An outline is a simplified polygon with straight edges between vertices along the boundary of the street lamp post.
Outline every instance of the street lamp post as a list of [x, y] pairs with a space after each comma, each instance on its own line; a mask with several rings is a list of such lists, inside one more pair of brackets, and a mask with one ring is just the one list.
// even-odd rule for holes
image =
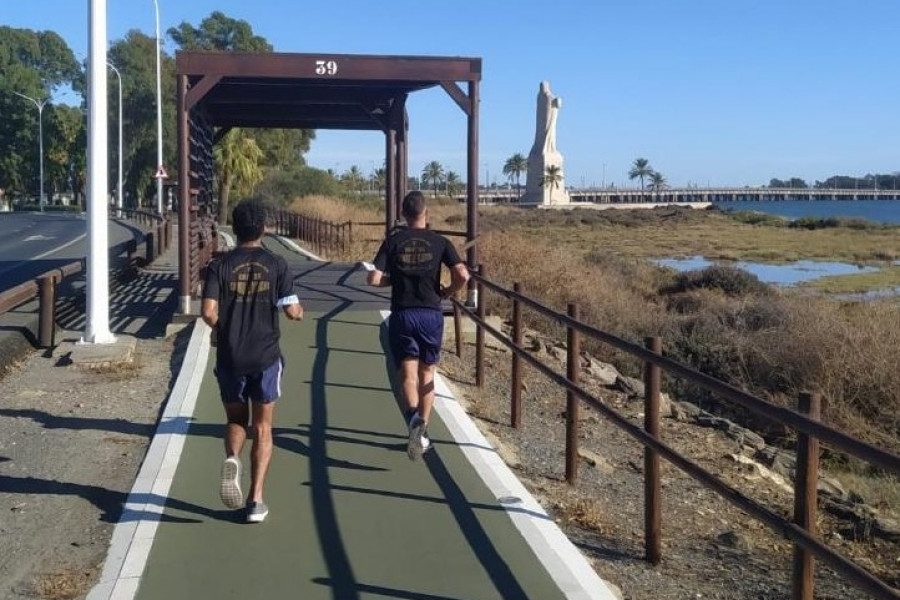
[[123, 208], [123, 120], [122, 85], [121, 75], [119, 71], [115, 66], [108, 62], [107, 65], [116, 74], [118, 81], [118, 167], [117, 196], [117, 216], [121, 216], [121, 212]]
[[48, 100], [47, 98], [41, 101], [18, 92], [13, 92], [15, 95], [28, 100], [35, 104], [38, 110], [39, 118], [39, 178], [40, 182], [39, 199], [39, 208], [42, 213], [44, 210], [44, 192], [43, 145], [42, 122], [42, 111]]
[[156, 23], [156, 73], [157, 95], [157, 158], [158, 166], [156, 175], [157, 183], [157, 209], [159, 214], [163, 214], [163, 168], [162, 115], [161, 74], [160, 41], [160, 30], [159, 7], [158, 0], [154, 0]]

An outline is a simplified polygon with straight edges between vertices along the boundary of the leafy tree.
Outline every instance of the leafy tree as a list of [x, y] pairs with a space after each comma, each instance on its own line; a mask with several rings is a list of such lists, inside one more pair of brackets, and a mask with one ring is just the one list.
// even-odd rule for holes
[[521, 198], [520, 185], [520, 176], [527, 171], [527, 158], [520, 153], [516, 153], [507, 160], [503, 168], [503, 173], [509, 177], [511, 182], [514, 177], [517, 190], [517, 195]]
[[[246, 21], [232, 18], [219, 11], [214, 11], [196, 27], [186, 22], [168, 30], [168, 34], [180, 48], [187, 50], [199, 50], [225, 52], [273, 52], [273, 47], [265, 38], [254, 33], [251, 25]], [[260, 165], [268, 169], [293, 169], [305, 165], [304, 154], [309, 150], [311, 141], [315, 138], [315, 132], [311, 130], [261, 129], [246, 134], [255, 140], [263, 154]]]
[[359, 167], [354, 164], [348, 171], [344, 173], [341, 179], [345, 186], [351, 191], [359, 193], [363, 188], [365, 179]]
[[541, 181], [541, 186], [548, 186], [552, 189], [559, 189], [563, 180], [563, 176], [561, 167], [556, 165], [547, 165]]
[[422, 173], [422, 179], [424, 186], [431, 182], [433, 189], [434, 197], [437, 197], [438, 186], [444, 181], [445, 174], [442, 165], [437, 161], [432, 161], [425, 166]]
[[221, 225], [227, 223], [230, 194], [232, 187], [240, 194], [246, 195], [252, 192], [254, 187], [263, 180], [263, 173], [260, 164], [263, 153], [253, 138], [247, 136], [244, 131], [238, 128], [233, 128], [225, 135], [213, 151], [218, 167], [217, 181], [219, 194], [219, 211], [218, 220]]
[[[59, 35], [51, 31], [37, 31], [0, 26], [0, 127], [0, 186], [12, 196], [28, 192], [38, 193], [39, 183], [38, 137], [39, 133], [38, 112], [32, 103], [15, 95], [19, 93], [40, 100], [51, 97], [54, 91], [65, 85], [75, 86], [82, 77], [80, 67], [71, 50]], [[48, 102], [43, 111], [45, 158], [47, 153], [48, 125], [51, 119], [52, 105]], [[48, 191], [52, 189], [44, 183]]]
[[260, 52], [272, 52], [273, 48], [265, 38], [254, 34], [251, 26], [247, 21], [230, 18], [220, 11], [214, 11], [196, 28], [184, 21], [176, 27], [170, 28], [167, 33], [179, 47], [190, 50]]
[[[109, 60], [120, 72], [122, 77], [124, 146], [123, 151], [123, 187], [130, 206], [139, 207], [156, 192], [155, 174], [157, 165], [156, 60], [156, 39], [136, 30], [130, 30], [122, 39], [114, 41], [108, 53]], [[175, 93], [175, 64], [171, 57], [163, 53], [161, 57], [163, 118], [163, 151], [170, 177], [173, 181], [177, 177], [175, 156], [177, 148]], [[117, 81], [109, 85], [110, 107], [117, 107]], [[110, 144], [110, 165], [116, 165], [117, 145]]]
[[639, 179], [642, 191], [644, 188], [644, 182], [645, 178], [649, 177], [653, 171], [647, 159], [643, 158], [636, 158], [633, 163], [628, 175], [630, 180]]

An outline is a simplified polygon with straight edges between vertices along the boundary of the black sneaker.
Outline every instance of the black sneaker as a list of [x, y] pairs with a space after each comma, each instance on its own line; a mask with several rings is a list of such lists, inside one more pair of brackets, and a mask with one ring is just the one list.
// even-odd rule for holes
[[257, 502], [248, 502], [246, 508], [246, 523], [260, 523], [265, 520], [268, 514], [268, 506], [262, 501]]
[[[411, 419], [409, 423], [409, 429], [407, 451], [409, 459], [414, 461], [420, 459], [425, 449], [425, 438], [426, 422], [416, 413]], [[430, 439], [428, 443], [430, 448]]]

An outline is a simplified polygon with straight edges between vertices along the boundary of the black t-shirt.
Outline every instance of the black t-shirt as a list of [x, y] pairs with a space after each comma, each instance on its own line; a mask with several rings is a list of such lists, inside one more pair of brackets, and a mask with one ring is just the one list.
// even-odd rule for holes
[[391, 297], [392, 310], [417, 307], [440, 308], [440, 276], [441, 264], [452, 267], [460, 263], [460, 258], [454, 246], [444, 237], [427, 229], [405, 229], [391, 235], [382, 244], [374, 260], [374, 264], [377, 269], [388, 274], [392, 286]]
[[243, 375], [262, 371], [276, 362], [281, 356], [279, 345], [280, 332], [278, 300], [292, 295], [292, 279], [286, 261], [281, 257], [263, 248], [238, 248], [209, 263], [206, 276], [203, 297], [217, 300], [219, 304], [219, 320], [217, 328], [217, 365]]

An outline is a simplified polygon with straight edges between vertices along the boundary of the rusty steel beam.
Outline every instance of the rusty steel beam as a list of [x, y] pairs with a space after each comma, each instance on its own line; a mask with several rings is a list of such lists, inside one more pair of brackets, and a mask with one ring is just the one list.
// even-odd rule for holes
[[477, 58], [449, 57], [389, 56], [332, 54], [192, 52], [176, 53], [176, 70], [178, 74], [191, 75], [216, 75], [247, 77], [275, 77], [296, 79], [365, 81], [378, 80], [410, 81], [415, 82], [432, 81], [436, 84], [442, 81], [476, 81], [481, 79], [481, 60]]
[[200, 79], [197, 83], [191, 86], [186, 95], [185, 102], [185, 106], [186, 110], [190, 110], [216, 86], [222, 78], [221, 75], [206, 75]]

